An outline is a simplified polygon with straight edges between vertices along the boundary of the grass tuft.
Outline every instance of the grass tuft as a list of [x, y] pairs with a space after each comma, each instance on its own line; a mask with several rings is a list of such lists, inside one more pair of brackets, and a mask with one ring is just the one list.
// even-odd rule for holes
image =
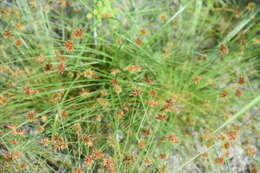
[[260, 8], [257, 3], [220, 0], [173, 0], [129, 0], [125, 1], [113, 0], [96, 0], [92, 1], [74, 0], [15, 0], [1, 0], [0, 6], [0, 172], [10, 173], [17, 172], [86, 173], [104, 172], [117, 173], [158, 172], [241, 172], [245, 171], [256, 172], [259, 165], [259, 104], [260, 100], [259, 89], [259, 54], [259, 14]]

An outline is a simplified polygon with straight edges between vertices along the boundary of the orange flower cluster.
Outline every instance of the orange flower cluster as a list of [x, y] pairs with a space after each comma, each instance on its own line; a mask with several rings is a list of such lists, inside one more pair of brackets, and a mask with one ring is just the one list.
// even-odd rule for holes
[[147, 103], [152, 107], [150, 108], [155, 108], [158, 104], [159, 103], [155, 100], [151, 100], [153, 99], [147, 101]]
[[31, 111], [27, 113], [27, 118], [30, 122], [31, 121], [35, 120], [35, 112], [33, 111]]
[[173, 108], [174, 104], [174, 100], [173, 99], [169, 99], [165, 102], [167, 103], [165, 104], [163, 109], [168, 111]]
[[138, 37], [135, 41], [136, 45], [138, 46], [142, 46], [143, 44], [143, 40], [142, 42], [141, 38]]
[[197, 84], [201, 81], [201, 77], [200, 76], [196, 76], [194, 79], [194, 83]]
[[121, 72], [117, 69], [111, 69], [111, 74], [115, 76], [116, 75]]
[[105, 12], [103, 16], [105, 18], [109, 18], [113, 16], [109, 13], [107, 12]]
[[151, 96], [155, 97], [157, 95], [157, 91], [153, 89], [154, 90], [150, 90], [149, 93]]
[[76, 38], [83, 38], [83, 36], [84, 34], [82, 29], [80, 28], [75, 30], [74, 29], [73, 36]]
[[180, 142], [178, 138], [175, 134], [172, 134], [167, 137], [169, 141], [170, 141], [174, 144], [179, 144]]
[[246, 80], [244, 76], [240, 76], [238, 82], [241, 86], [242, 85], [246, 83]]
[[235, 93], [236, 98], [237, 97], [241, 97], [243, 94], [241, 89], [237, 89]]
[[0, 96], [0, 103], [4, 105], [8, 104], [8, 100], [3, 96]]
[[150, 129], [143, 129], [143, 133], [147, 136], [151, 136], [152, 134], [152, 130]]
[[164, 153], [160, 153], [159, 156], [160, 159], [163, 160], [167, 159], [167, 155]]
[[84, 77], [86, 77], [90, 79], [96, 79], [97, 78], [97, 74], [95, 73], [96, 72], [90, 69], [88, 69], [83, 72]]
[[100, 160], [98, 159], [103, 159], [104, 158], [104, 154], [100, 151], [94, 151], [93, 154], [94, 158]]
[[39, 91], [35, 89], [32, 89], [31, 87], [27, 87], [23, 89], [24, 93], [29, 96], [39, 93]]
[[229, 131], [227, 134], [229, 140], [236, 140], [238, 137], [237, 133], [235, 132], [237, 131]]
[[91, 167], [93, 165], [94, 161], [94, 156], [92, 155], [90, 155], [85, 158], [85, 162], [88, 167]]
[[164, 114], [158, 114], [156, 117], [157, 120], [162, 120], [160, 121], [165, 120], [167, 119], [167, 116]]
[[150, 77], [145, 77], [144, 81], [148, 84], [151, 84], [153, 81], [154, 80]]
[[141, 71], [141, 67], [137, 65], [129, 65], [127, 68], [128, 71], [131, 72], [140, 72]]
[[9, 124], [8, 127], [9, 130], [10, 128], [11, 134], [22, 136], [25, 134], [25, 130], [22, 128], [16, 128], [18, 127], [14, 124]]
[[66, 119], [68, 116], [68, 112], [66, 110], [62, 110], [60, 114], [60, 115], [62, 119]]
[[123, 118], [124, 114], [125, 114], [123, 110], [118, 110], [116, 113], [116, 114], [119, 119]]
[[138, 146], [141, 148], [144, 148], [145, 146], [145, 141], [142, 140], [138, 142]]
[[63, 73], [65, 70], [65, 65], [62, 61], [61, 63], [57, 65], [57, 68], [60, 73]]
[[67, 148], [68, 146], [67, 142], [65, 142], [65, 141], [61, 136], [55, 135], [54, 135], [53, 139], [52, 139], [55, 151], [56, 150], [62, 150]]
[[74, 48], [73, 45], [73, 41], [71, 40], [67, 40], [69, 41], [66, 41], [64, 45], [66, 50], [69, 52], [72, 52]]
[[104, 154], [100, 151], [94, 151], [93, 153], [87, 156], [86, 156], [84, 161], [85, 163], [88, 167], [92, 167], [92, 165], [93, 165], [95, 160], [100, 160], [104, 159]]
[[126, 154], [123, 159], [123, 162], [130, 163], [132, 163], [136, 161], [136, 156], [134, 154], [128, 155], [130, 154]]
[[15, 151], [10, 154], [6, 152], [3, 152], [2, 155], [5, 159], [14, 161], [20, 159], [21, 155], [21, 153], [17, 151]]
[[221, 44], [219, 49], [222, 54], [228, 54], [229, 53], [229, 49], [228, 48], [225, 44]]
[[109, 105], [108, 104], [108, 102], [103, 98], [98, 98], [97, 101], [100, 105], [105, 106]]
[[228, 91], [224, 90], [220, 93], [220, 97], [224, 97], [228, 96]]
[[75, 125], [74, 123], [75, 130], [76, 128], [76, 132], [79, 136], [81, 133], [82, 129], [80, 123], [76, 123]]
[[141, 35], [146, 35], [148, 33], [147, 29], [140, 29], [139, 32]]
[[89, 136], [85, 136], [82, 138], [82, 142], [86, 143], [89, 147], [92, 147], [93, 145], [93, 141]]
[[12, 37], [12, 32], [9, 30], [5, 30], [3, 34], [4, 38], [8, 38]]
[[42, 141], [40, 143], [44, 145], [46, 148], [49, 144], [49, 139], [48, 138], [44, 138], [40, 140]]
[[218, 164], [224, 164], [225, 160], [224, 157], [218, 157], [215, 159], [215, 163]]
[[119, 83], [116, 79], [112, 79], [111, 82], [112, 85], [114, 86], [118, 86], [119, 84]]
[[44, 71], [46, 72], [50, 72], [52, 69], [52, 64], [48, 63], [44, 66]]
[[168, 18], [167, 14], [161, 14], [159, 17], [159, 18], [161, 21], [162, 22], [166, 22], [166, 21]]
[[78, 168], [76, 169], [71, 173], [84, 173], [84, 170], [82, 168]]
[[110, 158], [110, 160], [108, 159], [104, 159], [103, 161], [103, 165], [108, 168], [108, 172], [110, 173], [114, 173], [116, 170], [114, 163]]
[[22, 46], [23, 44], [24, 43], [20, 40], [16, 40], [15, 43], [16, 46]]
[[135, 90], [132, 90], [132, 94], [133, 96], [137, 96], [141, 95], [141, 90], [137, 89], [133, 89]]

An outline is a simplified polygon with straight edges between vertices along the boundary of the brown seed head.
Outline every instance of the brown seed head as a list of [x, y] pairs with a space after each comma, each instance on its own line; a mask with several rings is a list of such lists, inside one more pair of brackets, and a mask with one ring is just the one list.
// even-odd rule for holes
[[140, 29], [139, 32], [141, 35], [145, 35], [149, 33], [148, 32], [146, 29]]
[[144, 148], [145, 146], [145, 141], [142, 140], [138, 142], [138, 146], [141, 148]]
[[237, 89], [235, 95], [237, 97], [241, 97], [243, 94], [241, 89]]
[[20, 40], [16, 40], [15, 43], [16, 46], [22, 46], [23, 44], [24, 43]]
[[82, 138], [82, 142], [86, 143], [89, 147], [92, 147], [93, 145], [93, 141], [89, 136], [85, 136]]
[[228, 96], [228, 91], [224, 90], [220, 93], [220, 97], [224, 97]]
[[222, 54], [228, 54], [229, 53], [229, 49], [228, 48], [225, 44], [221, 44], [219, 50], [220, 50]]
[[215, 159], [215, 163], [218, 164], [224, 164], [225, 160], [223, 157], [218, 157]]
[[136, 45], [138, 46], [142, 46], [143, 44], [143, 40], [142, 42], [141, 38], [138, 37], [135, 41]]
[[31, 112], [27, 112], [27, 120], [31, 121], [35, 120], [35, 112], [33, 111], [29, 111]]
[[88, 167], [92, 167], [92, 166], [94, 162], [94, 157], [91, 155], [87, 156], [85, 159], [85, 163]]
[[73, 34], [75, 38], [83, 38], [83, 31], [80, 27], [79, 29], [74, 30]]
[[3, 34], [4, 38], [10, 39], [8, 38], [12, 37], [12, 32], [9, 30], [5, 30]]
[[169, 141], [170, 141], [174, 144], [179, 144], [179, 140], [177, 136], [174, 134], [172, 134], [167, 137]]
[[137, 96], [141, 95], [141, 90], [137, 89], [133, 89], [135, 90], [132, 90], [132, 94], [133, 96]]
[[68, 112], [66, 110], [62, 110], [60, 114], [60, 115], [62, 119], [66, 119], [68, 116]]
[[196, 76], [194, 79], [194, 83], [197, 84], [201, 81], [201, 77], [200, 76]]
[[49, 139], [48, 138], [44, 138], [40, 140], [42, 141], [40, 143], [44, 145], [46, 148], [49, 144]]
[[57, 65], [57, 70], [61, 73], [63, 73], [65, 70], [65, 65], [62, 61], [61, 63]]
[[157, 120], [162, 120], [160, 121], [166, 120], [167, 116], [164, 114], [158, 114], [156, 117]]
[[137, 65], [129, 65], [127, 68], [128, 71], [131, 72], [140, 72], [141, 71], [141, 67]]
[[241, 86], [242, 85], [246, 83], [246, 80], [244, 76], [240, 76], [238, 82]]
[[83, 169], [82, 168], [78, 168], [76, 169], [71, 173], [84, 173]]
[[67, 40], [69, 41], [66, 41], [64, 45], [66, 50], [69, 52], [72, 52], [74, 48], [73, 47], [73, 41], [71, 40]]

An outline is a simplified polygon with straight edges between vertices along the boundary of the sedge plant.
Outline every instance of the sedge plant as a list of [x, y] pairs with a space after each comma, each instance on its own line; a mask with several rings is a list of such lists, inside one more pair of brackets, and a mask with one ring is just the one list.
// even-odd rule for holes
[[[34, 172], [73, 173], [116, 172], [120, 173], [155, 172], [236, 172], [232, 160], [232, 149], [238, 145], [250, 160], [246, 168], [253, 172], [260, 166], [257, 139], [259, 139], [259, 71], [259, 13], [260, 9], [256, 3], [250, 2], [245, 6], [231, 5], [235, 3], [221, 0], [186, 0], [180, 1], [160, 0], [127, 1], [115, 0], [95, 0], [91, 1], [81, 0], [20, 0], [12, 1], [2, 0], [1, 5], [0, 28], [0, 172]], [[251, 134], [246, 139], [241, 137], [246, 134]]]

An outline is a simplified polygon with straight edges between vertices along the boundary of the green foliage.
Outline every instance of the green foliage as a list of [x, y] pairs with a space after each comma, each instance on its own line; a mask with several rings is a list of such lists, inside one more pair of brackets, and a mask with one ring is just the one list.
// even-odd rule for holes
[[[227, 143], [238, 144], [238, 135], [253, 129], [259, 136], [258, 119], [253, 116], [249, 121], [244, 114], [255, 109], [259, 106], [259, 44], [258, 32], [259, 28], [259, 7], [251, 3], [243, 9], [232, 6], [227, 1], [199, 0], [194, 1], [186, 0], [174, 3], [170, 0], [158, 1], [129, 1], [103, 0], [87, 1], [79, 0], [69, 1], [63, 0], [53, 1], [18, 0], [14, 2], [3, 1], [1, 4], [0, 29], [0, 163], [0, 171], [5, 172], [103, 172], [183, 172], [194, 171], [207, 172], [227, 170], [231, 158], [212, 150], [216, 148], [222, 152], [222, 145]], [[181, 162], [172, 166], [170, 157], [178, 153]], [[242, 145], [253, 159], [257, 160], [253, 149], [248, 151], [249, 142]], [[204, 154], [203, 148], [210, 153], [207, 160], [199, 157]], [[225, 166], [218, 165], [222, 158], [225, 160]], [[219, 140], [220, 135], [226, 138]]]

